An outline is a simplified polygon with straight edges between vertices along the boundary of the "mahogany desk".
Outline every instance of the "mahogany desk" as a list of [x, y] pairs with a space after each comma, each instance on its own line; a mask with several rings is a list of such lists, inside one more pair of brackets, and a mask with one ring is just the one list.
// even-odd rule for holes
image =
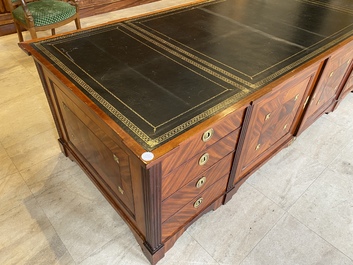
[[353, 5], [350, 0], [331, 1], [317, 0], [246, 0], [216, 0], [104, 25], [70, 34], [19, 44], [23, 49], [33, 56], [59, 133], [59, 142], [64, 154], [79, 164], [130, 227], [145, 254], [153, 265], [162, 258], [188, 226], [204, 213], [227, 202], [249, 175], [280, 150], [289, 144], [305, 129], [324, 113], [334, 110], [342, 98], [353, 89], [352, 65], [353, 51]]

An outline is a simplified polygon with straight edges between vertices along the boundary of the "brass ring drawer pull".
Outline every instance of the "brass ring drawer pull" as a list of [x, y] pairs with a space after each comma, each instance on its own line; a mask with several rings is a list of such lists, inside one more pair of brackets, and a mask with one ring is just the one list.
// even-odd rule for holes
[[196, 184], [196, 188], [201, 188], [206, 182], [206, 177], [204, 176], [198, 180]]
[[198, 199], [194, 202], [193, 206], [194, 208], [198, 208], [202, 203], [203, 202], [203, 198], [202, 197]]
[[202, 137], [202, 141], [205, 142], [209, 141], [212, 137], [214, 135], [214, 131], [212, 127], [211, 129], [210, 129], [205, 132], [204, 133]]
[[209, 158], [209, 154], [207, 153], [206, 153], [202, 155], [199, 160], [199, 164], [200, 166], [204, 165], [208, 162]]

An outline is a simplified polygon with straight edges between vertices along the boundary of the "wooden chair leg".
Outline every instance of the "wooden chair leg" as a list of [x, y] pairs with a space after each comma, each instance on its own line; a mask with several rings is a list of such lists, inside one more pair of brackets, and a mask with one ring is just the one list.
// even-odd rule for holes
[[29, 28], [28, 30], [30, 33], [32, 39], [36, 39], [37, 37], [37, 36], [36, 32], [34, 28]]
[[80, 19], [77, 17], [75, 20], [75, 24], [77, 29], [81, 29]]
[[51, 34], [54, 35], [55, 35], [55, 28], [52, 28], [51, 30]]
[[23, 42], [24, 41], [22, 33], [22, 30], [19, 24], [15, 22], [14, 24], [15, 24], [16, 29], [19, 41], [19, 42]]

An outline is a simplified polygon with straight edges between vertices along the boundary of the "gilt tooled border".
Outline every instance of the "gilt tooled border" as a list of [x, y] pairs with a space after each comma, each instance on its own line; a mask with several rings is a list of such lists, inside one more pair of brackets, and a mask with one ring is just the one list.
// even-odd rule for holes
[[[228, 72], [198, 57], [194, 54], [188, 52], [167, 41], [167, 39], [172, 39], [176, 43], [184, 47], [185, 45], [168, 36], [167, 36], [160, 32], [143, 24], [144, 22], [155, 18], [155, 16], [151, 15], [145, 17], [133, 19], [128, 21], [130, 26], [132, 26], [145, 34], [174, 49], [192, 58], [197, 62], [200, 62], [217, 71], [231, 78], [252, 89], [257, 89], [269, 83], [285, 73], [290, 71], [305, 62], [349, 37], [353, 34], [353, 30], [337, 38], [325, 45], [304, 56], [290, 64], [284, 67], [272, 74], [255, 83], [251, 83], [244, 79]], [[266, 71], [275, 66], [298, 55], [315, 46], [329, 39], [350, 27], [352, 27], [353, 23], [321, 40], [303, 50], [296, 53], [254, 75], [255, 76]], [[328, 4], [325, 4], [315, 0], [296, 0], [302, 2], [316, 5], [337, 11], [353, 14], [347, 9]], [[138, 24], [142, 24], [150, 30], [156, 32], [160, 35], [165, 37], [165, 39], [161, 38], [137, 25]], [[209, 2], [203, 5], [196, 6], [195, 8], [206, 5], [228, 1], [226, 0], [221, 0], [219, 1]], [[247, 88], [233, 82], [232, 85], [243, 90]], [[208, 56], [187, 46], [187, 48], [192, 50], [197, 53], [202, 54], [202, 56], [207, 57]], [[246, 76], [246, 74], [227, 65], [225, 66], [238, 72]], [[175, 12], [167, 12], [161, 16], [167, 16], [175, 14]], [[210, 60], [218, 61], [212, 58]], [[184, 11], [180, 10], [177, 13]], [[217, 62], [222, 64], [221, 62]]]
[[36, 47], [66, 73], [71, 78], [76, 82], [90, 95], [108, 111], [115, 117], [140, 139], [147, 146], [146, 150], [152, 150], [156, 147], [185, 130], [189, 128], [203, 120], [213, 115], [234, 103], [248, 94], [244, 92], [240, 92], [232, 96], [218, 104], [201, 113], [177, 126], [167, 132], [156, 138], [151, 138], [142, 130], [112, 105], [101, 96], [91, 87], [69, 68], [63, 63], [54, 55], [50, 52], [40, 43], [35, 43]]
[[[126, 32], [124, 31], [121, 32], [125, 34], [158, 53], [172, 61], [182, 66], [209, 81], [214, 83], [220, 87], [224, 89], [223, 91], [214, 96], [209, 98], [200, 104], [196, 105], [184, 112], [180, 113], [172, 118], [160, 124], [156, 125], [157, 124], [152, 124], [147, 120], [143, 116], [117, 97], [108, 89], [97, 80], [92, 77], [92, 76], [79, 66], [80, 65], [75, 64], [77, 68], [78, 68], [87, 76], [99, 86], [109, 94], [117, 100], [138, 117], [142, 120], [153, 129], [154, 133], [156, 133], [158, 128], [159, 128], [167, 123], [169, 123], [176, 119], [197, 108], [203, 105], [219, 96], [227, 91], [232, 90], [214, 81], [203, 75], [199, 72], [195, 71], [186, 65], [181, 63], [167, 55], [167, 53], [158, 51], [153, 47], [149, 44], [156, 44], [152, 42], [142, 41], [134, 36], [130, 35], [131, 31]], [[56, 44], [62, 43], [66, 39], [54, 42], [55, 44], [51, 46], [59, 53], [68, 60], [71, 60], [70, 56], [69, 56], [56, 47]], [[183, 61], [197, 67], [198, 66], [189, 61]], [[207, 72], [215, 77], [218, 77], [211, 72]], [[124, 27], [118, 26], [117, 29], [120, 30]], [[200, 71], [205, 69], [202, 69], [199, 67]], [[182, 59], [178, 56], [175, 56], [180, 59]], [[158, 44], [157, 47], [161, 48]], [[143, 40], [146, 40], [144, 37]]]
[[[128, 23], [123, 25], [131, 31], [134, 31], [135, 34], [140, 34], [136, 31], [137, 30], [139, 31], [145, 36], [149, 36], [148, 40], [152, 42], [152, 41], [165, 50], [176, 55], [182, 59], [191, 63], [198, 67], [206, 72], [210, 73], [220, 79], [240, 89], [245, 92], [249, 92], [249, 90], [243, 86], [229, 79], [224, 77], [217, 73], [210, 70], [212, 69], [225, 75], [251, 88], [256, 88], [252, 83], [248, 82], [233, 74], [205, 60], [200, 58], [194, 54], [191, 53], [173, 44], [142, 28], [137, 25], [132, 23]], [[170, 49], [164, 46], [159, 45], [158, 42], [162, 43], [167, 46], [171, 48]], [[202, 64], [206, 65], [208, 68], [201, 65]], [[157, 42], [153, 41], [152, 39], [159, 41]], [[188, 58], [191, 58], [195, 61], [192, 61]], [[136, 30], [132, 30], [132, 27], [136, 29]], [[187, 57], [183, 56], [182, 54], [186, 55]], [[195, 63], [200, 62], [201, 64]], [[179, 52], [179, 54], [175, 52]], [[228, 65], [225, 66], [229, 67]]]
[[343, 7], [328, 3], [324, 3], [320, 1], [314, 0], [296, 0], [298, 1], [305, 2], [314, 5], [328, 8], [334, 10], [339, 11], [345, 13], [353, 14], [353, 8], [351, 9]]
[[[135, 25], [130, 23], [128, 24], [122, 24], [121, 26], [153, 44], [184, 61], [213, 76], [239, 89], [244, 92], [250, 92], [248, 89], [229, 79], [210, 69], [199, 63], [201, 60], [195, 56], [180, 48], [168, 42], [163, 41], [163, 45], [153, 39], [156, 39], [160, 41], [163, 40], [154, 35], [150, 34], [146, 31], [141, 32], [134, 30], [131, 26], [135, 27], [135, 28], [143, 30]], [[205, 62], [207, 61], [202, 60], [203, 63], [212, 68], [216, 70], [216, 66], [215, 66], [210, 63]], [[193, 59], [190, 59], [182, 54], [186, 54]], [[174, 48], [172, 49], [168, 48], [167, 46]], [[237, 79], [235, 76], [231, 76]], [[153, 36], [153, 38], [148, 37]]]
[[[332, 47], [345, 39], [353, 35], [353, 30], [337, 38], [323, 46], [304, 56], [283, 68], [255, 83], [251, 83], [226, 71], [222, 68], [218, 67], [211, 63], [206, 61], [191, 53], [186, 51], [167, 41], [153, 34], [134, 24], [128, 24], [130, 25], [164, 44], [169, 46], [181, 53], [186, 55], [194, 60], [203, 64], [241, 83], [247, 86], [252, 89], [257, 89], [267, 84], [283, 74], [292, 70], [298, 66], [321, 53], [326, 50]], [[215, 75], [213, 71], [213, 75], [225, 81], [246, 92], [247, 90], [246, 88], [234, 82], [219, 75]], [[350, 25], [340, 30], [320, 41], [319, 41], [305, 49], [307, 50], [320, 43], [323, 42], [344, 30], [352, 26], [353, 24]], [[272, 67], [292, 58], [306, 51], [300, 51], [275, 64], [270, 67]], [[199, 52], [194, 51], [201, 54], [206, 57], [208, 56]], [[198, 67], [203, 69], [205, 68], [197, 64]], [[261, 72], [266, 72], [269, 68], [267, 68]], [[224, 65], [229, 68], [234, 69], [228, 65]], [[163, 35], [162, 33], [158, 32], [159, 34]], [[177, 41], [173, 39], [174, 42], [178, 42]], [[178, 43], [182, 46], [184, 44]], [[170, 49], [164, 49], [168, 51]], [[233, 70], [241, 72], [235, 69]], [[210, 59], [216, 61], [212, 58]]]
[[[156, 138], [151, 138], [142, 130], [112, 105], [103, 98], [91, 87], [79, 77], [55, 56], [45, 48], [42, 44], [48, 41], [42, 41], [44, 42], [34, 44], [39, 50], [55, 63], [69, 76], [76, 82], [90, 95], [96, 100], [133, 133], [146, 145], [148, 150], [152, 150], [159, 145], [199, 122], [211, 116], [240, 99], [251, 92], [243, 87], [242, 92], [233, 95], [227, 99], [207, 110], [188, 120]], [[329, 43], [276, 72], [269, 76], [254, 84], [250, 84], [249, 87], [255, 89], [269, 83], [270, 82], [279, 76], [293, 69], [297, 66], [305, 62], [352, 35], [353, 31], [349, 31], [349, 32], [335, 39]], [[228, 72], [220, 71], [221, 69], [210, 63], [195, 56], [191, 56], [191, 58], [206, 65], [211, 68], [233, 78]], [[112, 25], [108, 25], [101, 28], [97, 31], [94, 29], [89, 30], [93, 34], [102, 32], [102, 30], [109, 30]], [[161, 41], [165, 44], [174, 49], [176, 46], [164, 40], [160, 39], [156, 36], [156, 40]], [[86, 31], [75, 35], [69, 36], [76, 39], [88, 31]], [[179, 48], [178, 51], [188, 56], [193, 55]], [[57, 41], [67, 38], [68, 37], [58, 37], [55, 41], [51, 40], [52, 44]], [[138, 27], [130, 22], [127, 24], [131, 26], [139, 30], [143, 28]], [[201, 70], [205, 70], [209, 72], [210, 70], [198, 64], [197, 65]], [[224, 77], [218, 75], [213, 72], [211, 74], [223, 80], [224, 80]], [[300, 1], [313, 2], [308, 0], [302, 0]], [[145, 35], [151, 36], [151, 32]], [[127, 29], [131, 31], [131, 27]], [[142, 30], [142, 32], [146, 33], [146, 31]], [[245, 84], [247, 84], [245, 80], [243, 80]], [[238, 81], [240, 79], [234, 78]], [[186, 57], [181, 59], [187, 59]], [[238, 83], [236, 87], [239, 87]], [[348, 25], [345, 29], [349, 27]]]
[[[265, 78], [255, 83], [251, 83], [201, 58], [171, 43], [165, 39], [161, 38], [137, 25], [136, 24], [128, 23], [129, 26], [131, 26], [140, 31], [144, 34], [158, 41], [164, 45], [166, 45], [179, 52], [179, 54], [174, 51], [163, 46], [154, 41], [149, 38], [145, 37], [145, 39], [154, 43], [168, 52], [173, 53], [173, 54], [205, 71], [226, 82], [246, 92], [250, 91], [247, 88], [210, 70], [195, 62], [199, 62], [214, 70], [219, 72], [247, 86], [252, 89], [257, 89], [267, 84], [283, 74], [292, 70], [298, 66], [319, 54], [331, 47], [347, 38], [353, 34], [353, 30], [330, 42], [322, 47], [315, 50], [307, 55], [284, 67]], [[342, 31], [352, 26], [352, 23], [350, 25], [340, 30], [320, 41], [319, 41], [305, 49], [307, 50], [320, 43], [323, 42]], [[272, 67], [292, 58], [305, 51], [300, 51], [271, 66]], [[233, 70], [240, 72], [228, 65], [218, 62]], [[180, 54], [185, 54], [185, 55], [195, 60], [193, 62], [188, 58]], [[197, 53], [201, 54], [205, 57], [209, 57], [205, 54], [203, 54], [198, 51], [194, 50]], [[180, 43], [173, 39], [173, 41], [183, 46], [186, 46], [184, 44]], [[131, 31], [133, 30], [129, 27], [126, 24], [123, 25]], [[268, 68], [261, 72], [268, 71]], [[169, 36], [164, 36], [167, 38], [172, 38]], [[164, 35], [162, 33], [158, 32], [160, 35]], [[211, 58], [211, 60], [218, 61], [212, 58]], [[135, 30], [134, 34], [138, 34]], [[147, 27], [154, 31], [154, 29]], [[186, 47], [192, 50], [190, 47]]]

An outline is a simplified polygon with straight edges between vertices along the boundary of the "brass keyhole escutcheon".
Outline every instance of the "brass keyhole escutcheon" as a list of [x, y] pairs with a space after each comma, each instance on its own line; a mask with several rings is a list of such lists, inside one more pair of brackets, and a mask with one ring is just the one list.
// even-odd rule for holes
[[265, 121], [270, 119], [271, 115], [271, 113], [268, 113], [265, 117]]
[[261, 144], [257, 144], [256, 148], [255, 149], [256, 151], [260, 149]]
[[123, 195], [124, 194], [124, 190], [119, 186], [118, 187], [119, 192]]
[[204, 165], [208, 162], [209, 158], [209, 154], [207, 153], [206, 153], [202, 155], [199, 160], [199, 164], [200, 166]]
[[119, 159], [114, 153], [113, 157], [114, 161], [118, 164], [120, 163]]
[[211, 128], [205, 132], [204, 133], [202, 137], [202, 141], [205, 142], [209, 141], [212, 137], [214, 133], [214, 132], [213, 128]]
[[198, 180], [196, 184], [196, 188], [201, 188], [206, 182], [206, 177], [204, 176]]
[[193, 203], [194, 208], [198, 208], [202, 203], [203, 202], [203, 198], [202, 197], [198, 199], [194, 202], [194, 205]]
[[294, 99], [294, 101], [297, 101], [299, 97], [299, 94], [297, 94]]
[[332, 77], [334, 73], [335, 72], [331, 72], [329, 76], [330, 77]]
[[285, 124], [283, 128], [283, 130], [287, 130], [286, 129], [288, 125], [289, 124]]

